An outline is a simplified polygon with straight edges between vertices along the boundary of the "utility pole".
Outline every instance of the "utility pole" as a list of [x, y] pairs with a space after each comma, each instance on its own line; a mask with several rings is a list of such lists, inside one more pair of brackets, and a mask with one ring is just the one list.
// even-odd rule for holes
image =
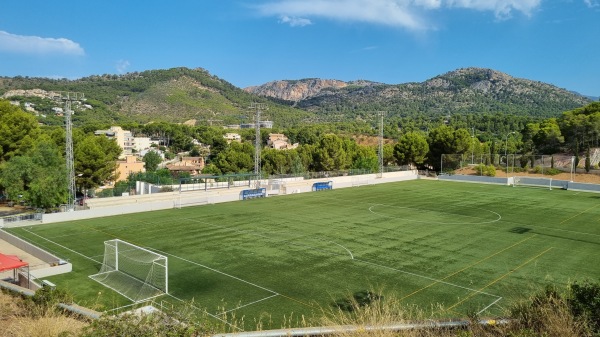
[[64, 109], [66, 133], [66, 158], [67, 180], [68, 192], [67, 207], [67, 211], [74, 211], [75, 207], [76, 191], [74, 161], [73, 143], [72, 132], [72, 101], [79, 101], [84, 99], [84, 94], [80, 92], [62, 92], [58, 92], [58, 98], [65, 102]]
[[253, 103], [249, 106], [251, 110], [255, 110], [255, 144], [254, 167], [254, 172], [256, 176], [256, 186], [258, 189], [260, 180], [261, 168], [261, 149], [262, 145], [260, 129], [261, 113], [263, 110], [267, 110], [268, 108], [265, 103]]

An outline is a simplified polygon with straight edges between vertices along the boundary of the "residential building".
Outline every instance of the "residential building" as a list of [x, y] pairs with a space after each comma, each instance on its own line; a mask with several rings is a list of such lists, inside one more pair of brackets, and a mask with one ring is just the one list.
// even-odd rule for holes
[[298, 147], [299, 145], [298, 143], [292, 144], [288, 143], [289, 139], [283, 134], [269, 134], [269, 138], [267, 141], [267, 145], [272, 148], [274, 149], [281, 150], [294, 149]]
[[117, 161], [118, 166], [117, 169], [117, 177], [115, 181], [121, 181], [126, 180], [131, 173], [145, 172], [144, 163], [143, 161], [138, 161], [137, 156], [129, 155], [124, 158], [126, 159]]
[[150, 137], [134, 137], [134, 142], [133, 149], [137, 152], [135, 153], [139, 153], [146, 149], [150, 148], [153, 143], [156, 144], [156, 142], [152, 141]]
[[107, 137], [115, 139], [117, 143], [123, 150], [119, 158], [124, 158], [127, 156], [132, 154], [135, 142], [134, 138], [130, 130], [124, 130], [118, 126], [113, 126], [107, 130], [99, 130], [95, 131], [95, 135], [104, 135]]
[[235, 133], [227, 133], [222, 137], [226, 139], [228, 144], [232, 142], [232, 141], [241, 142], [241, 137], [239, 134]]
[[173, 174], [178, 174], [176, 173], [184, 172], [189, 173], [191, 176], [200, 174], [205, 165], [204, 158], [200, 157], [181, 157], [180, 161], [170, 164], [166, 166], [169, 171]]

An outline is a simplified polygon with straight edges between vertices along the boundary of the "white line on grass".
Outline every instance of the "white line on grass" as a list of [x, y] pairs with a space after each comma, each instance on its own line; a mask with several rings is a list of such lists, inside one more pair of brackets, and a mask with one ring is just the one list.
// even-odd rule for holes
[[279, 293], [256, 284], [242, 279], [238, 277], [234, 276], [218, 270], [199, 263], [173, 254], [149, 247], [145, 247], [148, 249], [153, 250], [162, 254], [171, 256], [175, 258], [204, 268], [212, 271], [226, 276], [237, 280], [244, 283], [248, 284], [263, 290], [270, 292], [275, 295], [279, 295]]
[[196, 309], [205, 313], [211, 317], [212, 317], [239, 331], [244, 331], [244, 330], [236, 326], [235, 326], [219, 317], [208, 312], [208, 311], [195, 306], [194, 305], [179, 298], [170, 294], [165, 294], [173, 298], [178, 301], [183, 302], [181, 303], [186, 303], [195, 309]]
[[502, 300], [502, 297], [500, 297], [493, 302], [478, 312], [477, 315], [479, 315], [484, 312], [491, 307], [501, 300]]
[[386, 269], [413, 276], [444, 284], [477, 293], [482, 294], [496, 298], [501, 298], [500, 296], [492, 294], [486, 292], [455, 284], [441, 280], [426, 276], [395, 268], [368, 261], [367, 260], [355, 259], [355, 261], [360, 262], [381, 268]]
[[53, 241], [46, 238], [30, 231], [24, 228], [23, 229], [23, 230], [42, 239], [47, 241], [62, 248], [71, 252], [79, 255], [89, 260], [93, 261], [97, 263], [103, 263], [100, 261], [98, 261], [94, 259], [76, 251], [72, 249], [66, 247]]
[[333, 241], [327, 241], [334, 244], [346, 250], [349, 254], [352, 260], [354, 260], [354, 257], [351, 251], [342, 245], [337, 243]]
[[[145, 247], [147, 248], [176, 258], [208, 269], [235, 279], [240, 281], [270, 292], [274, 294], [273, 295], [251, 303], [246, 304], [237, 308], [227, 311], [226, 313], [269, 299], [276, 296], [278, 296], [281, 294], [268, 289], [225, 273], [214, 269], [180, 257], [149, 247]], [[93, 259], [81, 253], [57, 243], [44, 237], [23, 228], [23, 230], [31, 234], [49, 242], [78, 255], [87, 259], [93, 261], [97, 263], [103, 263]], [[243, 331], [243, 330], [218, 317], [218, 316], [211, 314], [205, 310], [206, 314], [238, 330]], [[181, 302], [185, 302], [185, 301], [170, 294], [166, 293], [159, 296], [167, 295]], [[203, 310], [199, 308], [190, 304], [194, 309]], [[131, 305], [139, 304], [139, 302], [135, 302]], [[127, 298], [119, 292], [118, 293]]]
[[248, 306], [264, 301], [270, 299], [274, 297], [279, 296], [279, 294], [275, 294], [268, 297], [260, 299], [256, 301], [242, 305], [233, 309], [223, 312], [223, 314], [229, 313], [230, 312], [235, 311]]
[[[378, 206], [383, 206], [395, 208], [399, 208], [411, 210], [433, 212], [429, 210], [417, 209], [408, 207], [394, 206], [382, 204], [375, 204], [367, 208], [370, 212], [378, 216], [387, 218], [398, 219], [400, 217], [386, 215], [373, 210]], [[489, 210], [478, 208], [471, 207], [474, 209], [480, 210], [495, 214], [497, 218], [493, 220], [476, 222], [477, 223], [465, 223], [468, 225], [474, 225], [487, 224], [494, 223], [499, 221], [503, 218], [499, 213]], [[410, 219], [410, 222], [430, 223], [448, 225], [464, 225], [464, 222], [449, 222], [429, 221], [425, 221]], [[463, 217], [474, 218], [480, 221], [480, 218], [472, 216], [466, 215], [457, 215]], [[450, 214], [445, 212], [439, 212], [435, 211], [444, 215]], [[457, 216], [456, 214], [452, 214], [450, 215]], [[404, 218], [400, 218], [400, 219], [407, 220]]]

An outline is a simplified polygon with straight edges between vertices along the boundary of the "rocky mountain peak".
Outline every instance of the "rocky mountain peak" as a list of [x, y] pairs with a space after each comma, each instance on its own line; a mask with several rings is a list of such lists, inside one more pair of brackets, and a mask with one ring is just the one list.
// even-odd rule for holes
[[322, 91], [332, 89], [334, 90], [348, 87], [349, 86], [367, 86], [372, 84], [375, 82], [360, 80], [348, 82], [332, 79], [328, 79], [308, 78], [310, 79], [273, 81], [262, 85], [249, 87], [244, 89], [247, 92], [263, 96], [272, 97], [284, 100], [297, 102], [317, 95]]

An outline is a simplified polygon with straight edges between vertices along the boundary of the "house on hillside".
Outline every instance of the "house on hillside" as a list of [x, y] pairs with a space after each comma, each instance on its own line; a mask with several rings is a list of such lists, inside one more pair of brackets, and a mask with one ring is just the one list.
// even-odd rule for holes
[[193, 176], [200, 174], [205, 165], [204, 158], [200, 157], [181, 157], [179, 161], [166, 166], [169, 171], [173, 174], [177, 174], [181, 172], [186, 172]]
[[132, 132], [128, 130], [124, 130], [118, 126], [113, 126], [107, 130], [96, 130], [94, 134], [98, 136], [103, 135], [109, 138], [116, 140], [117, 144], [121, 147], [122, 151], [120, 158], [124, 158], [129, 155], [133, 153], [135, 142]]
[[241, 135], [240, 135], [236, 133], [226, 133], [223, 137], [227, 142], [229, 144], [234, 141], [237, 142], [241, 142]]
[[283, 150], [294, 149], [298, 147], [300, 145], [297, 143], [293, 144], [289, 144], [289, 139], [283, 134], [269, 134], [269, 137], [267, 141], [267, 145], [271, 148], [279, 150]]
[[138, 158], [135, 156], [129, 155], [131, 156], [126, 156], [124, 160], [117, 161], [118, 166], [117, 167], [117, 178], [114, 182], [127, 180], [128, 176], [133, 173], [145, 172], [144, 161], [138, 161]]

